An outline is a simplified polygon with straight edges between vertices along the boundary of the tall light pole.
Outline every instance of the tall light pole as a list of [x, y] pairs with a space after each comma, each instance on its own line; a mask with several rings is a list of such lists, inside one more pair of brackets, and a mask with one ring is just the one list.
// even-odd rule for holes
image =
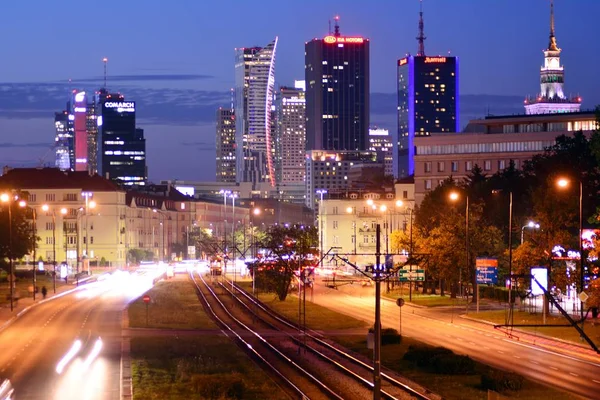
[[[161, 227], [162, 241], [161, 257], [161, 261], [165, 262], [165, 222], [164, 224], [165, 219], [164, 212], [160, 210], [156, 209], [152, 209], [153, 212], [158, 214], [159, 216], [159, 222]], [[162, 221], [160, 221], [160, 220], [162, 216]]]
[[223, 195], [224, 203], [223, 214], [223, 253], [224, 251], [223, 260], [223, 267], [224, 265], [223, 273], [223, 277], [227, 271], [227, 242], [226, 209], [226, 204], [227, 196], [233, 193], [229, 190], [221, 189], [218, 193]]
[[540, 228], [540, 224], [532, 221], [529, 221], [526, 225], [522, 226], [521, 231], [521, 244], [525, 243], [524, 242], [524, 229], [527, 228], [534, 229], [538, 229]]
[[35, 207], [31, 206], [27, 206], [26, 200], [20, 200], [18, 205], [22, 208], [28, 208], [32, 210], [32, 249], [33, 253], [32, 272], [32, 285], [33, 299], [35, 302], [36, 296], [36, 250], [37, 244], [36, 235], [37, 231], [36, 226], [36, 211]]
[[[466, 270], [469, 271], [470, 267], [469, 241], [469, 198], [467, 194], [466, 198], [465, 217], [465, 240], [466, 262]], [[449, 196], [450, 200], [455, 202], [459, 200], [460, 196], [459, 193], [454, 191], [455, 192], [451, 192]], [[459, 280], [461, 296], [462, 296], [462, 268], [459, 271]], [[475, 290], [476, 284], [476, 277], [473, 273], [473, 286]], [[477, 300], [477, 293], [474, 289], [474, 302]]]
[[[52, 226], [53, 238], [52, 242], [53, 246], [53, 290], [56, 294], [56, 214], [55, 209], [52, 209]], [[46, 204], [42, 205], [42, 210], [47, 213], [51, 208]], [[64, 216], [67, 212], [67, 208], [61, 208], [60, 212]]]
[[85, 243], [86, 247], [85, 251], [85, 255], [88, 260], [87, 271], [89, 276], [90, 269], [89, 260], [90, 260], [89, 249], [89, 225], [88, 220], [89, 210], [96, 208], [96, 202], [89, 199], [93, 197], [93, 192], [82, 192], [82, 195], [85, 199], [85, 224], [86, 238]]
[[357, 244], [356, 229], [356, 217], [355, 208], [351, 207], [347, 207], [346, 211], [350, 214], [353, 214], [352, 218], [353, 218], [352, 222], [353, 230], [353, 234], [352, 238], [353, 244], [353, 253], [356, 255], [357, 250], [356, 249]]
[[8, 280], [10, 287], [10, 301], [11, 313], [14, 309], [14, 286], [15, 282], [14, 275], [13, 254], [12, 239], [12, 203], [19, 198], [13, 193], [10, 194], [4, 193], [0, 197], [0, 201], [7, 203], [8, 207], [9, 231], [9, 255], [10, 275]]
[[235, 234], [235, 199], [239, 196], [235, 193], [232, 193], [230, 196], [232, 200], [232, 254], [233, 262], [234, 282], [236, 279], [236, 271], [237, 267], [235, 251], [236, 247]]
[[380, 257], [381, 253], [380, 248], [380, 225], [376, 224], [376, 262], [374, 275], [375, 275], [375, 311], [374, 342], [374, 366], [373, 364], [374, 385], [373, 400], [380, 400], [381, 396], [381, 316], [381, 275], [383, 267], [380, 262]]
[[323, 257], [323, 217], [324, 211], [322, 205], [323, 207], [323, 195], [329, 192], [325, 189], [318, 189], [320, 190], [316, 190], [316, 193], [320, 195], [319, 211], [320, 233], [320, 257]]
[[[580, 293], [584, 291], [584, 257], [583, 253], [582, 230], [582, 217], [583, 187], [583, 183], [581, 179], [579, 181], [579, 224], [578, 229], [579, 243], [580, 265]], [[562, 178], [557, 181], [557, 185], [561, 188], [565, 188], [569, 186], [571, 180], [564, 178]], [[583, 309], [584, 305], [582, 300], [580, 306], [580, 310], [582, 321], [584, 316]]]

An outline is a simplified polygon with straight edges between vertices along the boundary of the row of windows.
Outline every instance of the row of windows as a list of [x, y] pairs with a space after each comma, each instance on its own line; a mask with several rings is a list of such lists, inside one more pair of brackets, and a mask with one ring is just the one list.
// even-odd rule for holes
[[[77, 238], [73, 236], [69, 236], [68, 238], [67, 236], [67, 244], [72, 245], [78, 244], [77, 243]], [[45, 240], [45, 244], [48, 245], [54, 245], [55, 243], [55, 237], [46, 237]], [[90, 244], [94, 244], [94, 240], [93, 236], [90, 236]], [[86, 244], [86, 238], [84, 235], [83, 240], [83, 244]]]
[[546, 148], [555, 144], [554, 140], [546, 141], [509, 142], [483, 143], [472, 143], [462, 144], [440, 145], [417, 146], [417, 155], [433, 155], [456, 154], [469, 154], [490, 153], [513, 152], [543, 152]]
[[[502, 160], [497, 160], [497, 170], [502, 170], [509, 166], [510, 161]], [[459, 161], [450, 161], [450, 172], [459, 172]], [[492, 160], [485, 160], [482, 167], [484, 171], [492, 171]], [[437, 162], [437, 172], [445, 172], [446, 168], [445, 169], [446, 162], [442, 161]], [[432, 162], [424, 162], [424, 173], [432, 173]], [[471, 171], [473, 167], [473, 161], [465, 161], [465, 171]], [[512, 160], [515, 165], [515, 168], [519, 168], [519, 160]]]
[[[62, 201], [79, 201], [79, 197], [78, 193], [64, 193], [63, 196]], [[56, 194], [52, 193], [46, 193], [45, 196], [45, 201], [48, 202], [55, 202], [56, 200]], [[36, 203], [37, 201], [37, 194], [33, 193], [30, 193], [28, 197], [28, 201], [31, 203]]]

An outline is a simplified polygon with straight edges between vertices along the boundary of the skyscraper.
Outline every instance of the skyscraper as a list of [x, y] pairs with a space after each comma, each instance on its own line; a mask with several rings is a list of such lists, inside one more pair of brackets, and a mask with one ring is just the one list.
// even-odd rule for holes
[[423, 13], [421, 8], [419, 23], [418, 50], [416, 57], [411, 55], [398, 60], [397, 65], [398, 77], [398, 129], [397, 136], [394, 140], [394, 152], [398, 154], [394, 161], [394, 174], [399, 178], [414, 175], [414, 136], [428, 136], [433, 132], [460, 132], [459, 115], [459, 57], [441, 56], [426, 56], [424, 46], [424, 32]]
[[216, 137], [216, 182], [236, 183], [236, 160], [235, 137], [236, 122], [235, 119], [235, 112], [233, 108], [219, 108], [217, 112]]
[[369, 108], [369, 40], [362, 37], [349, 37], [341, 36], [336, 16], [335, 33], [322, 39], [313, 39], [305, 44], [306, 117], [307, 150], [366, 150], [368, 146]]
[[55, 127], [55, 166], [63, 171], [71, 170], [71, 165], [73, 157], [73, 137], [71, 128], [73, 124], [69, 119], [69, 112], [65, 110], [60, 112], [56, 112], [54, 121]]
[[542, 114], [555, 113], [576, 112], [580, 111], [581, 103], [581, 98], [577, 96], [570, 98], [564, 94], [564, 69], [560, 63], [560, 54], [562, 50], [557, 45], [555, 34], [553, 1], [551, 1], [550, 20], [550, 31], [548, 48], [544, 52], [545, 62], [540, 71], [540, 93], [534, 97], [530, 97], [525, 100], [525, 104], [526, 114]]
[[125, 97], [120, 94], [110, 94], [103, 88], [98, 95], [98, 111], [97, 123], [99, 131], [98, 150], [98, 170], [103, 177], [114, 180], [118, 183], [124, 185], [145, 185], [147, 179], [146, 160], [146, 147], [142, 129], [136, 128], [135, 114], [136, 110], [136, 103], [132, 101], [125, 101]]
[[87, 160], [88, 172], [92, 175], [97, 174], [98, 170], [97, 161], [97, 151], [98, 147], [97, 142], [98, 135], [97, 112], [96, 96], [91, 96], [90, 97], [87, 107], [86, 119], [87, 141]]
[[275, 58], [278, 39], [276, 39], [263, 48], [257, 47], [236, 49], [235, 75], [236, 79], [235, 95], [236, 99], [235, 107], [236, 123], [236, 178], [238, 182], [270, 182], [273, 187], [275, 183], [274, 150], [274, 142], [272, 136], [272, 112], [275, 77]]
[[306, 123], [306, 110], [304, 86], [304, 81], [296, 83], [295, 87], [280, 87], [277, 99], [277, 149], [277, 182], [283, 184], [304, 182], [305, 176]]

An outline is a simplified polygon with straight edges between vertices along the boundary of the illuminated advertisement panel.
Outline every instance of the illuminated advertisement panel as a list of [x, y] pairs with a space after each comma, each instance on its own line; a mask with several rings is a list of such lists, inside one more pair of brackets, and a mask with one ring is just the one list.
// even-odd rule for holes
[[548, 288], [548, 271], [546, 267], [532, 267], [531, 270], [532, 279], [531, 280], [531, 290], [533, 295], [540, 295], [544, 294], [544, 290], [540, 287], [542, 287], [547, 290]]
[[85, 92], [79, 92], [74, 95], [74, 105], [73, 109], [74, 113], [74, 139], [75, 161], [75, 171], [87, 171], [88, 167], [87, 163], [88, 155], [87, 136], [86, 117], [87, 97]]
[[346, 37], [326, 36], [323, 40], [324, 42], [328, 44], [341, 43], [362, 43], [366, 40], [365, 39], [361, 37]]

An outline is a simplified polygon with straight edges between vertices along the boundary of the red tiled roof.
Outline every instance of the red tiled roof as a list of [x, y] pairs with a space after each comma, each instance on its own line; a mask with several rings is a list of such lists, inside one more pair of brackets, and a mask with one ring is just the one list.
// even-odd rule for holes
[[72, 171], [66, 172], [61, 171], [57, 168], [15, 168], [7, 171], [4, 175], [0, 176], [0, 189], [80, 189], [83, 191], [121, 191], [122, 189], [112, 182], [98, 175], [90, 176], [87, 172], [83, 171], [76, 172]]

